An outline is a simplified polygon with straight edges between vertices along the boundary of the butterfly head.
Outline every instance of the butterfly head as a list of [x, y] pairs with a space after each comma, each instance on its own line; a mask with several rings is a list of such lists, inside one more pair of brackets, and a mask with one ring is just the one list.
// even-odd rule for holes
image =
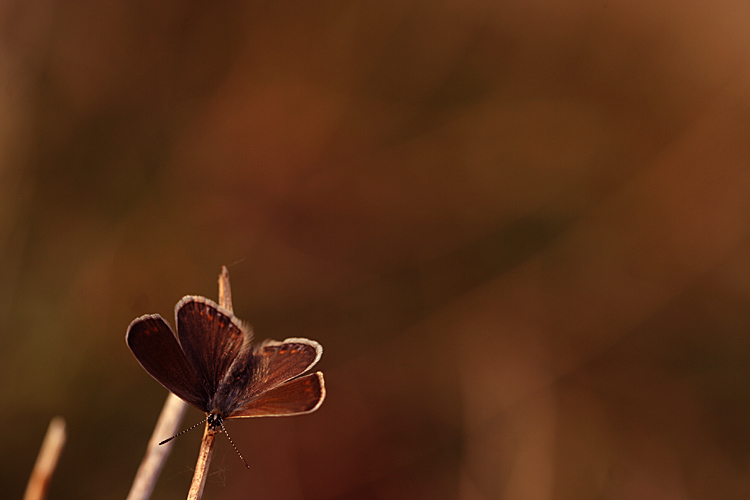
[[207, 418], [207, 422], [210, 429], [215, 431], [223, 428], [223, 417], [218, 413], [210, 413]]

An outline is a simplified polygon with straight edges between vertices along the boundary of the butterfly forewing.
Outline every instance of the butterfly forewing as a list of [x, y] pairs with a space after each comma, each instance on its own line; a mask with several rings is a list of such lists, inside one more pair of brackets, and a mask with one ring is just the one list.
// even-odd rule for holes
[[296, 338], [290, 338], [282, 342], [274, 341], [267, 341], [254, 351], [252, 383], [247, 387], [246, 399], [253, 399], [283, 383], [304, 373], [317, 363], [322, 354], [322, 347], [316, 342], [308, 339]]
[[230, 313], [211, 301], [202, 297], [188, 297], [182, 299], [176, 306], [177, 328], [180, 344], [187, 360], [194, 369], [198, 380], [209, 395], [213, 396], [232, 363], [239, 353], [245, 341], [245, 334], [238, 323]]
[[159, 315], [148, 315], [134, 320], [127, 329], [126, 342], [141, 365], [148, 373], [166, 388], [182, 399], [203, 411], [207, 411], [208, 394], [197, 378], [193, 369], [187, 360], [171, 329]]
[[308, 413], [316, 410], [322, 403], [325, 397], [324, 375], [320, 372], [316, 372], [287, 382], [264, 393], [247, 404], [231, 413], [227, 418], [271, 416], [287, 416]]

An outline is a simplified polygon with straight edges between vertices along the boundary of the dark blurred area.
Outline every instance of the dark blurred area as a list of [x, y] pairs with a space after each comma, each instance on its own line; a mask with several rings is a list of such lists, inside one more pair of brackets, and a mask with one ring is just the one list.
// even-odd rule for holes
[[[4, 498], [21, 498], [49, 419], [60, 414], [68, 422], [68, 439], [48, 499], [125, 499], [167, 392], [140, 368], [123, 341], [126, 328], [135, 316], [158, 312], [173, 323], [173, 305], [185, 294], [216, 298], [220, 265], [229, 265], [236, 315], [254, 326], [256, 339], [308, 336], [322, 343], [328, 398], [318, 413], [294, 418], [228, 421], [228, 431], [251, 466], [247, 471], [224, 436], [219, 436], [204, 499], [746, 499], [750, 494], [750, 26], [750, 7], [744, 2], [177, 2], [10, 2], [0, 5], [0, 420], [0, 489]], [[185, 499], [202, 435], [198, 429], [178, 439], [152, 498]], [[184, 428], [204, 417], [191, 408]]]

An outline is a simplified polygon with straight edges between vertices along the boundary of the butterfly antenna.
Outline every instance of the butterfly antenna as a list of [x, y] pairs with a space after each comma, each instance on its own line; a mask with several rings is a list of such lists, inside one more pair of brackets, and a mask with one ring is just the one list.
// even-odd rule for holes
[[162, 445], [187, 432], [204, 423], [208, 418], [207, 416], [207, 418], [188, 428], [169, 438], [160, 442], [159, 445]]
[[248, 464], [243, 457], [233, 441], [227, 432], [225, 427], [223, 421], [221, 421], [221, 426], [222, 430], [227, 437], [233, 447], [247, 469], [251, 469], [250, 468]]

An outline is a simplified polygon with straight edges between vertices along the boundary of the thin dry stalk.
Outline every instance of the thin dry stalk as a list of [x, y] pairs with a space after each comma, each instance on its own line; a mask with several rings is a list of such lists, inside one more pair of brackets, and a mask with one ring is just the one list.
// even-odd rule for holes
[[[160, 416], [149, 442], [146, 453], [139, 468], [129, 494], [126, 500], [148, 500], [152, 493], [159, 475], [172, 448], [172, 442], [159, 445], [164, 436], [173, 436], [177, 434], [180, 423], [187, 407], [186, 403], [170, 392], [166, 400]], [[205, 483], [205, 474], [208, 468], [212, 454], [215, 432], [209, 432], [207, 423], [196, 469], [188, 498], [200, 499]], [[218, 280], [219, 296], [219, 304], [231, 313], [232, 309], [231, 289], [227, 267], [223, 266]]]
[[233, 312], [231, 288], [228, 270], [226, 266], [223, 266], [218, 280], [219, 298], [219, 304], [230, 312]]
[[44, 439], [24, 496], [24, 500], [42, 500], [46, 495], [51, 478], [66, 440], [65, 423], [63, 417], [55, 417], [51, 421]]
[[200, 500], [202, 496], [207, 476], [207, 474], [213, 453], [215, 441], [216, 431], [211, 429], [207, 422], [200, 450], [193, 478], [187, 499], [190, 500]]
[[[202, 496], [208, 471], [213, 453], [215, 438], [217, 431], [211, 429], [207, 420], [195, 470], [188, 496], [188, 500], [200, 500]], [[218, 281], [219, 293], [219, 304], [230, 312], [233, 312], [231, 294], [231, 288], [228, 269], [223, 265]]]
[[158, 445], [164, 436], [176, 435], [188, 404], [170, 392], [166, 400], [161, 413], [148, 444], [146, 453], [140, 465], [128, 496], [126, 500], [147, 500], [151, 495], [164, 464], [171, 451], [173, 443], [169, 442], [163, 445]]

